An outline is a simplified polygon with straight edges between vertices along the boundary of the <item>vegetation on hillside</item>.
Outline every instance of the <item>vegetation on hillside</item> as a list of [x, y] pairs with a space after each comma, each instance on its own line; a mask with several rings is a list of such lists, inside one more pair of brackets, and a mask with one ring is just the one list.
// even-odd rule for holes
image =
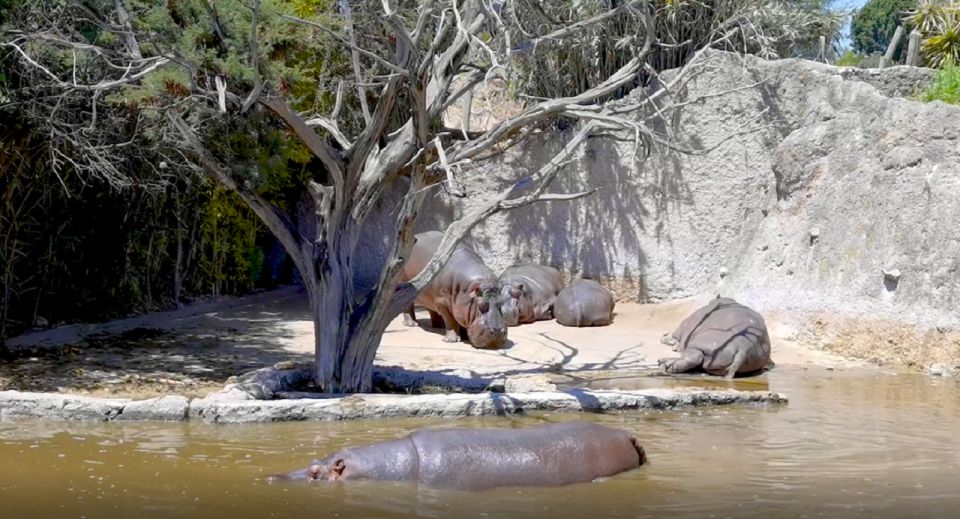
[[956, 105], [960, 105], [960, 66], [953, 64], [953, 62], [948, 62], [944, 66], [934, 77], [930, 85], [918, 95], [918, 99], [928, 102], [937, 100]]

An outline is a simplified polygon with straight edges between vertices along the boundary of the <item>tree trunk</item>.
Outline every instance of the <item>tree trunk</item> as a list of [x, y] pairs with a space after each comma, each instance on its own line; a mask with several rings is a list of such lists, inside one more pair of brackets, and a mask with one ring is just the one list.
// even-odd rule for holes
[[349, 262], [340, 254], [338, 259], [334, 258], [321, 270], [315, 280], [304, 278], [310, 298], [315, 335], [315, 355], [314, 376], [316, 385], [324, 393], [343, 393], [370, 392], [372, 388], [372, 371], [374, 357], [389, 319], [396, 316], [390, 316], [382, 323], [370, 323], [365, 317], [375, 309], [348, 304], [354, 300], [353, 287], [353, 273]]
[[898, 45], [903, 34], [904, 30], [902, 25], [898, 25], [885, 53], [880, 59], [879, 68], [882, 69], [892, 64], [893, 65], [895, 52]]
[[919, 66], [919, 55], [921, 40], [921, 35], [915, 28], [909, 35], [908, 49], [907, 53], [906, 64], [910, 66]]

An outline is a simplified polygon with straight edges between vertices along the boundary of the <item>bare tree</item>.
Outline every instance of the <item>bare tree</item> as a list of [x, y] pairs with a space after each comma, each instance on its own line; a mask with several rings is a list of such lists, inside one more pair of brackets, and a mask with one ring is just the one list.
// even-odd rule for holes
[[[537, 202], [573, 200], [591, 192], [551, 193], [550, 185], [569, 163], [578, 147], [591, 137], [602, 135], [636, 142], [638, 150], [653, 144], [684, 152], [700, 152], [673, 140], [671, 132], [653, 130], [671, 117], [666, 94], [680, 89], [703, 63], [699, 53], [657, 90], [614, 103], [605, 102], [657, 74], [646, 63], [655, 46], [654, 14], [649, 2], [633, 0], [586, 19], [571, 20], [544, 34], [533, 35], [518, 21], [516, 2], [480, 0], [427, 0], [412, 2], [381, 1], [375, 18], [388, 43], [368, 46], [373, 36], [358, 37], [357, 17], [342, 0], [338, 28], [320, 19], [297, 16], [271, 2], [269, 16], [259, 0], [253, 0], [241, 25], [228, 26], [206, 1], [212, 39], [222, 41], [243, 28], [253, 77], [242, 81], [202, 71], [178, 50], [164, 47], [154, 35], [138, 33], [123, 0], [111, 1], [89, 17], [124, 36], [108, 49], [78, 40], [76, 35], [50, 25], [17, 32], [4, 45], [41, 78], [47, 91], [89, 94], [95, 116], [98, 98], [125, 85], [135, 84], [163, 70], [180, 69], [190, 81], [182, 100], [162, 106], [165, 130], [179, 136], [186, 156], [214, 180], [235, 191], [279, 239], [299, 270], [309, 295], [315, 327], [316, 383], [325, 392], [370, 391], [374, 357], [386, 327], [435, 275], [470, 229], [492, 214]], [[515, 81], [518, 48], [539, 48], [575, 40], [588, 27], [626, 18], [636, 20], [637, 33], [618, 42], [616, 51], [626, 55], [621, 67], [570, 97], [526, 98], [524, 108], [482, 131], [470, 131], [469, 103], [474, 91], [494, 80]], [[245, 178], [218, 158], [206, 128], [214, 117], [242, 116], [263, 113], [282, 123], [321, 165], [307, 182], [316, 217], [316, 235], [303, 236], [288, 213], [261, 195]], [[436, 254], [417, 277], [403, 284], [398, 277], [414, 243], [414, 227], [428, 192], [439, 185], [458, 198], [458, 177], [471, 174], [479, 164], [523, 142], [560, 117], [582, 121], [560, 151], [533, 174], [524, 177], [450, 225]], [[350, 55], [350, 73], [339, 78], [333, 110], [325, 115], [297, 108], [277, 78], [267, 78], [261, 39], [268, 15], [270, 25], [287, 24], [315, 37], [328, 37]], [[378, 262], [379, 279], [367, 288], [355, 283], [359, 250], [366, 239], [362, 232], [376, 204], [392, 189], [405, 190], [392, 229], [380, 229], [390, 252]], [[109, 63], [100, 79], [85, 83], [72, 79], [64, 79], [31, 50], [37, 42]], [[466, 102], [465, 121], [460, 128], [445, 128], [442, 114], [457, 102]], [[362, 121], [352, 129], [344, 110], [348, 97], [361, 106]], [[735, 34], [736, 25], [717, 25], [716, 42]]]

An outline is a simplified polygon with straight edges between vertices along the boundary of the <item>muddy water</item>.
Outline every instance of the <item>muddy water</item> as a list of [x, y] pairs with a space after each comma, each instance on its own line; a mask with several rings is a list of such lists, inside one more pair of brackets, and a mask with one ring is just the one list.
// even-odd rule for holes
[[[738, 383], [738, 387], [768, 387], [790, 394], [790, 405], [770, 409], [752, 408], [701, 409], [645, 415], [637, 414], [574, 416], [563, 415], [440, 421], [410, 420], [241, 426], [207, 426], [199, 424], [60, 424], [35, 421], [0, 424], [0, 518], [83, 517], [393, 517], [845, 517], [960, 517], [960, 384], [956, 380], [869, 371], [840, 372], [784, 366], [760, 378]], [[604, 481], [554, 489], [501, 489], [478, 493], [426, 489], [407, 484], [360, 483], [347, 485], [267, 485], [259, 478], [268, 473], [302, 467], [311, 458], [345, 446], [401, 436], [418, 427], [483, 426], [514, 427], [579, 418], [636, 431], [652, 462], [643, 469]], [[670, 384], [704, 384], [701, 380], [668, 382], [646, 379], [596, 381], [596, 386], [644, 386]]]

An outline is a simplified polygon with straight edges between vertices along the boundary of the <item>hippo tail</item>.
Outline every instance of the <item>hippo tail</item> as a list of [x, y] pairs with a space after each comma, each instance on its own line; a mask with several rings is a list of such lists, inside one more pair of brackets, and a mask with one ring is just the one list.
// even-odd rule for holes
[[649, 461], [642, 446], [639, 442], [636, 437], [632, 436], [630, 438], [631, 443], [636, 451], [638, 455], [638, 466], [642, 466], [649, 463]]

